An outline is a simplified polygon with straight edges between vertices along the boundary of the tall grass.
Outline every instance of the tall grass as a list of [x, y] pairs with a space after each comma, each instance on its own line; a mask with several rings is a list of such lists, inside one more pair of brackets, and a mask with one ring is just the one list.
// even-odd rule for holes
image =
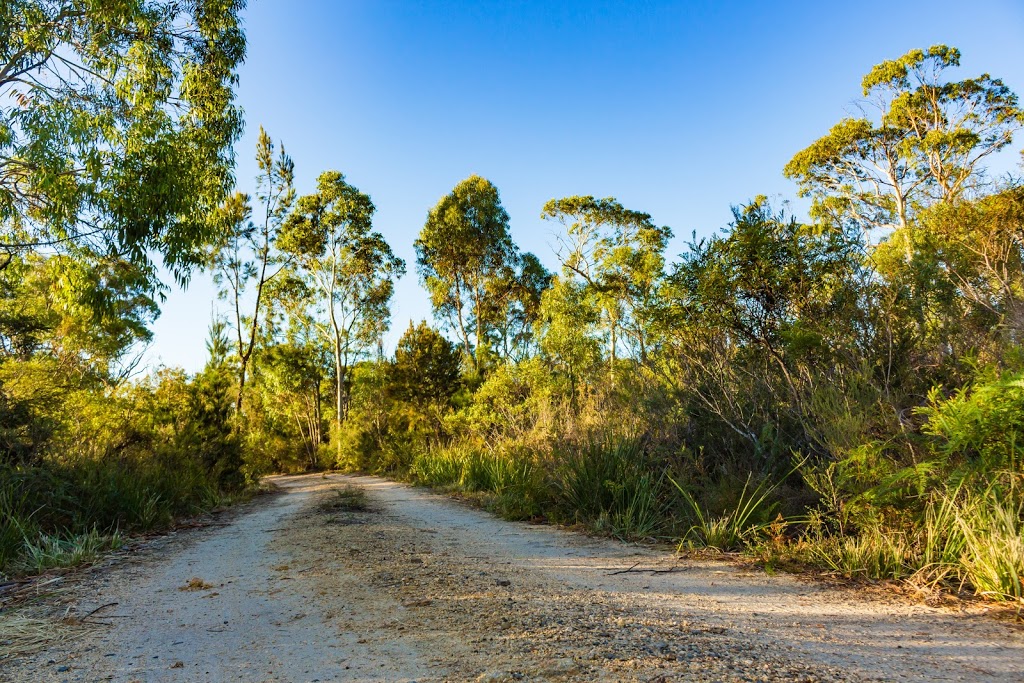
[[778, 487], [763, 481], [752, 487], [753, 475], [748, 475], [734, 507], [716, 515], [704, 510], [691, 492], [671, 479], [688, 508], [694, 521], [680, 541], [680, 547], [686, 545], [712, 548], [720, 550], [740, 550], [755, 542], [758, 536], [772, 524], [769, 520], [771, 498]]
[[487, 494], [485, 501], [488, 507], [507, 518], [518, 519], [545, 517], [564, 522], [585, 524], [596, 530], [625, 538], [653, 537], [663, 532], [670, 523], [672, 498], [665, 476], [646, 454], [639, 439], [604, 439], [552, 459], [545, 459], [528, 449], [507, 446], [489, 449], [465, 442], [416, 453], [409, 470], [409, 477], [418, 484], [469, 493]]
[[812, 549], [812, 557], [831, 570], [850, 578], [891, 579], [905, 579], [913, 573], [912, 548], [905, 536], [888, 532], [876, 527], [857, 536], [844, 536], [825, 540]]
[[1024, 601], [1024, 500], [1015, 486], [993, 483], [981, 490], [971, 489], [962, 483], [946, 493], [933, 495], [926, 501], [921, 518], [901, 529], [874, 524], [854, 534], [819, 539], [811, 544], [809, 559], [845, 576], [875, 579], [906, 580], [915, 585], [956, 590], [968, 589], [976, 594], [990, 599]]
[[169, 524], [175, 517], [196, 514], [213, 508], [222, 502], [222, 496], [199, 465], [182, 457], [154, 454], [146, 457], [86, 460], [64, 464], [45, 461], [30, 465], [0, 466], [0, 574], [33, 572], [64, 564], [80, 562], [102, 544], [117, 538], [119, 532], [160, 528]]
[[487, 450], [465, 443], [443, 448], [436, 448], [416, 453], [409, 470], [409, 476], [414, 482], [424, 485], [467, 493], [491, 494], [486, 502], [491, 509], [509, 519], [526, 519], [542, 515], [546, 506], [547, 488], [543, 471], [530, 453], [517, 450]]
[[963, 537], [963, 550], [960, 563], [964, 577], [978, 595], [1001, 600], [1024, 601], [1024, 520], [1024, 501], [1017, 491], [993, 487], [982, 494], [976, 494], [967, 498], [956, 520]]
[[555, 474], [554, 483], [556, 513], [565, 521], [587, 524], [616, 536], [637, 538], [657, 536], [667, 528], [671, 520], [672, 497], [666, 482], [665, 470], [648, 456], [641, 440], [633, 438], [608, 438], [592, 442], [565, 456]]

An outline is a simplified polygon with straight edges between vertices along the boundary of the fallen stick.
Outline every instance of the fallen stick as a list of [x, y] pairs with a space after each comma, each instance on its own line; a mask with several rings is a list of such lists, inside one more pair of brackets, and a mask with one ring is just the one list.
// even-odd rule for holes
[[663, 574], [672, 573], [686, 568], [677, 565], [666, 569], [650, 568], [646, 568], [636, 569], [640, 563], [637, 563], [626, 569], [611, 572], [607, 574], [608, 576], [629, 573], [640, 573]]
[[102, 610], [120, 604], [117, 602], [111, 602], [100, 606], [89, 612], [89, 613], [78, 619], [79, 622], [83, 622]]

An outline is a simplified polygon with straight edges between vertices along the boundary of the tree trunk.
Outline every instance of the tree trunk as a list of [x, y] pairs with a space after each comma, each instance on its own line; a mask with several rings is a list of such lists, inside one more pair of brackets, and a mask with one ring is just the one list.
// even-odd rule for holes
[[321, 383], [318, 378], [314, 383], [314, 412], [315, 434], [314, 442], [317, 447], [323, 443], [322, 430], [321, 386]]
[[336, 402], [336, 416], [335, 423], [336, 429], [335, 436], [337, 457], [340, 462], [341, 456], [341, 444], [340, 433], [343, 416], [343, 402], [344, 384], [345, 378], [343, 374], [342, 365], [341, 342], [340, 337], [336, 328], [335, 348]]
[[242, 413], [243, 392], [245, 387], [247, 366], [246, 359], [242, 359], [240, 363], [238, 390], [236, 401], [236, 428], [240, 428], [240, 421], [239, 419]]
[[475, 348], [471, 353], [468, 333], [465, 326], [464, 316], [462, 309], [461, 286], [457, 277], [455, 283], [457, 306], [456, 306], [458, 326], [464, 343], [464, 352], [471, 360], [474, 370], [478, 370]]
[[615, 364], [616, 366], [617, 353], [616, 349], [617, 345], [617, 323], [616, 318], [612, 317], [610, 321], [609, 350], [609, 373], [612, 386], [614, 387], [616, 377]]

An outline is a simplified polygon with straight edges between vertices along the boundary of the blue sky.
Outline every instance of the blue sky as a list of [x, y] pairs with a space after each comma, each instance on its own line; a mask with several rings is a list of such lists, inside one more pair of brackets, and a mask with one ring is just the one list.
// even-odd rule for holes
[[[628, 208], [645, 211], [677, 234], [667, 253], [671, 261], [692, 234], [706, 235], [728, 224], [731, 207], [758, 194], [795, 199], [795, 188], [780, 172], [790, 158], [853, 109], [862, 76], [876, 63], [939, 42], [962, 49], [962, 76], [992, 73], [1024, 97], [1024, 1], [853, 2], [388, 2], [381, 0], [255, 0], [244, 13], [249, 55], [240, 72], [239, 102], [246, 112], [247, 132], [237, 147], [239, 190], [252, 191], [254, 141], [260, 124], [285, 145], [296, 163], [298, 193], [311, 192], [318, 173], [335, 168], [373, 199], [378, 209], [375, 223], [410, 270], [397, 287], [389, 348], [412, 319], [431, 318], [427, 298], [418, 285], [412, 244], [430, 208], [460, 180], [474, 173], [489, 178], [500, 190], [516, 242], [554, 269], [553, 226], [538, 219], [542, 204], [550, 198], [579, 194], [616, 197]], [[156, 324], [148, 361], [198, 370], [205, 361], [204, 340], [215, 293], [208, 277], [198, 273], [187, 290], [172, 289]], [[996, 171], [1020, 170], [1016, 153], [998, 160]]]

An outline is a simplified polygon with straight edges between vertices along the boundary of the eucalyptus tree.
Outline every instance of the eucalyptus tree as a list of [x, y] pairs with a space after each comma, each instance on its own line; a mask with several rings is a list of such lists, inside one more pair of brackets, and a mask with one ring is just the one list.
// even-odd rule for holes
[[509, 234], [509, 216], [501, 204], [497, 188], [487, 179], [474, 175], [461, 182], [429, 211], [426, 222], [415, 243], [418, 270], [430, 296], [434, 312], [461, 340], [464, 353], [478, 374], [482, 367], [482, 351], [495, 327], [495, 317], [502, 308], [494, 306], [495, 298], [503, 299], [509, 295], [518, 256], [518, 251]]
[[852, 216], [868, 228], [907, 229], [919, 210], [937, 202], [952, 202], [975, 189], [987, 158], [1011, 144], [1014, 133], [1024, 125], [1024, 113], [1015, 94], [1000, 80], [987, 74], [958, 81], [944, 80], [944, 71], [960, 65], [960, 50], [938, 44], [926, 50], [915, 49], [897, 59], [879, 63], [862, 80], [861, 116], [844, 118], [825, 135], [794, 156], [785, 169], [786, 176], [797, 181], [802, 195], [813, 197], [816, 215], [841, 219]]
[[553, 276], [533, 253], [523, 253], [516, 257], [511, 267], [505, 268], [499, 276], [489, 280], [487, 284], [487, 301], [492, 309], [486, 317], [493, 322], [490, 345], [504, 358], [515, 362], [524, 360], [535, 350], [536, 344], [534, 328], [541, 315], [542, 296], [551, 286]]
[[[793, 157], [784, 172], [797, 182], [801, 193], [812, 198], [815, 218], [837, 230], [851, 224], [881, 234], [866, 241], [865, 259], [885, 289], [878, 303], [886, 309], [879, 320], [890, 358], [899, 357], [898, 348], [907, 349], [901, 362], [888, 362], [886, 367], [907, 369], [904, 386], [937, 379], [914, 370], [956, 367], [959, 358], [978, 354], [979, 335], [963, 334], [972, 327], [1007, 324], [1016, 328], [1020, 298], [998, 281], [1007, 279], [998, 264], [1013, 265], [1020, 240], [1005, 239], [1006, 231], [992, 231], [973, 220], [971, 205], [997, 207], [983, 198], [998, 187], [986, 175], [986, 163], [992, 156], [1009, 147], [1024, 121], [1017, 96], [999, 79], [986, 74], [961, 80], [949, 79], [948, 71], [960, 65], [961, 53], [954, 47], [938, 45], [878, 64], [863, 79], [862, 115], [841, 120], [830, 132]], [[999, 306], [969, 317], [967, 299], [979, 304], [989, 298], [988, 286], [1001, 290]], [[980, 260], [968, 254], [979, 247], [986, 253]]]
[[332, 335], [326, 333], [318, 316], [322, 309], [319, 304], [318, 290], [312, 280], [301, 275], [292, 262], [280, 276], [268, 284], [268, 299], [273, 302], [268, 307], [267, 323], [264, 328], [266, 337], [262, 340], [260, 386], [270, 396], [263, 401], [271, 410], [286, 415], [299, 426], [300, 438], [309, 458], [315, 458], [317, 449], [326, 439], [323, 423], [323, 389], [334, 360]]
[[91, 0], [6, 0], [0, 6], [0, 249], [9, 257], [25, 250], [52, 249], [129, 259], [154, 277], [151, 256], [156, 253], [180, 281], [203, 259], [203, 248], [214, 230], [210, 217], [232, 187], [233, 145], [242, 131], [242, 114], [234, 104], [235, 71], [245, 54], [245, 40], [239, 17], [244, 0], [138, 0], [131, 2], [95, 2]]
[[[276, 157], [273, 141], [261, 126], [259, 133], [256, 157], [259, 173], [257, 177], [257, 197], [260, 209], [259, 221], [254, 223], [250, 196], [242, 193], [232, 194], [218, 210], [220, 228], [218, 238], [209, 254], [215, 281], [221, 288], [219, 296], [231, 299], [238, 361], [237, 380], [236, 414], [241, 414], [248, 368], [257, 343], [257, 333], [267, 285], [284, 269], [285, 261], [275, 247], [282, 227], [295, 202], [294, 177], [294, 164], [282, 145]], [[251, 312], [246, 306], [247, 299], [251, 299]]]
[[346, 416], [350, 398], [350, 370], [355, 362], [377, 346], [389, 326], [391, 300], [394, 288], [394, 279], [405, 273], [405, 261], [395, 256], [383, 236], [372, 228], [372, 218], [375, 208], [369, 196], [348, 183], [339, 171], [326, 171], [318, 177], [316, 193], [300, 197], [295, 209], [285, 222], [278, 245], [293, 260], [296, 276], [320, 296], [315, 305], [314, 325], [330, 342], [334, 360], [336, 391], [336, 425], [339, 429]]
[[655, 225], [649, 214], [626, 209], [613, 198], [596, 199], [591, 196], [573, 196], [546, 202], [541, 218], [557, 221], [566, 231], [560, 238], [559, 256], [565, 277], [581, 281], [591, 292], [600, 309], [602, 324], [607, 334], [608, 354], [613, 371], [622, 332], [632, 345], [639, 360], [646, 361], [650, 338], [650, 309], [654, 302], [664, 267], [663, 252], [672, 233], [669, 228]]

